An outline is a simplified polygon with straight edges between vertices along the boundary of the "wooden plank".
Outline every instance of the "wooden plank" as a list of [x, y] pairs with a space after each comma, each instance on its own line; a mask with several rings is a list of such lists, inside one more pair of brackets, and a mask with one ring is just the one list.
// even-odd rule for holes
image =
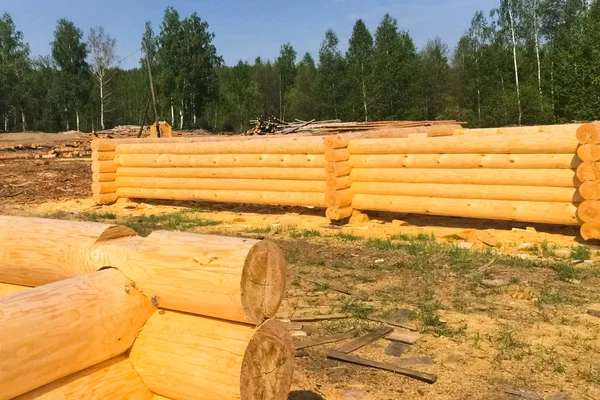
[[310, 340], [299, 343], [295, 345], [295, 349], [298, 350], [304, 349], [306, 348], [318, 346], [326, 344], [333, 343], [352, 338], [356, 337], [358, 332], [355, 330], [347, 332], [328, 336]]
[[600, 318], [600, 304], [598, 305], [594, 305], [589, 307], [587, 311], [588, 314], [592, 316]]
[[431, 384], [435, 383], [437, 379], [436, 375], [408, 369], [396, 366], [391, 364], [374, 361], [351, 355], [342, 353], [338, 351], [333, 350], [328, 352], [328, 358], [363, 366], [384, 370], [396, 373]]
[[293, 331], [299, 331], [303, 329], [303, 325], [302, 323], [298, 323], [288, 322], [290, 323], [285, 323], [285, 327], [286, 326], [288, 330]]
[[405, 322], [400, 322], [389, 319], [373, 318], [368, 318], [368, 320], [376, 322], [378, 322], [390, 325], [396, 327], [406, 329], [412, 331], [418, 331], [418, 328], [413, 324]]
[[409, 344], [413, 344], [417, 341], [422, 338], [421, 334], [407, 330], [401, 329], [395, 329], [394, 331], [385, 337], [387, 340], [404, 343]]
[[339, 313], [333, 314], [314, 315], [304, 316], [294, 316], [290, 317], [290, 322], [312, 322], [328, 320], [339, 319], [344, 319], [349, 317], [345, 314]]
[[344, 345], [337, 349], [338, 352], [346, 354], [351, 353], [390, 334], [393, 330], [393, 328], [387, 327], [381, 327]]

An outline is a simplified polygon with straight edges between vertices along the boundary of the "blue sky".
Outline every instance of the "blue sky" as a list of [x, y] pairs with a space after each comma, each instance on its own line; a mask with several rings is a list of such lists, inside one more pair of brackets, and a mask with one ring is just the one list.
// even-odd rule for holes
[[[356, 19], [362, 18], [373, 34], [383, 15], [388, 12], [398, 20], [400, 28], [409, 31], [419, 49], [430, 39], [439, 35], [452, 49], [468, 27], [475, 12], [481, 10], [487, 12], [498, 4], [499, 0], [321, 0], [288, 1], [262, 0], [258, 1], [238, 0], [176, 0], [166, 1], [148, 0], [144, 2], [127, 0], [0, 0], [0, 13], [7, 12], [11, 14], [19, 30], [23, 32], [34, 56], [48, 54], [57, 20], [61, 18], [70, 19], [87, 34], [91, 26], [103, 26], [107, 32], [117, 39], [117, 51], [120, 59], [139, 49], [145, 21], [151, 20], [157, 33], [164, 10], [169, 4], [178, 10], [182, 18], [194, 12], [209, 23], [211, 31], [215, 33], [215, 45], [229, 66], [241, 59], [251, 62], [259, 55], [265, 59], [275, 59], [283, 43], [290, 42], [300, 55], [309, 51], [316, 57], [319, 46], [327, 29], [332, 28], [339, 36], [342, 50], [346, 50], [352, 27]], [[140, 54], [136, 53], [121, 64], [123, 68], [137, 67]]]

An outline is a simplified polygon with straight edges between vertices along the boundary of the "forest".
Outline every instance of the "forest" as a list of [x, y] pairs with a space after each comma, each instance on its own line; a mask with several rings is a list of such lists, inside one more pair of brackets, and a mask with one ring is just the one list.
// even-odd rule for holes
[[258, 57], [251, 63], [241, 61], [233, 66], [226, 66], [213, 42], [215, 36], [207, 23], [196, 14], [183, 18], [171, 7], [166, 8], [162, 22], [156, 31], [148, 21], [138, 51], [131, 55], [140, 58], [139, 68], [123, 70], [116, 55], [116, 39], [99, 26], [86, 33], [64, 18], [57, 22], [49, 55], [32, 57], [26, 39], [7, 13], [0, 18], [0, 131], [32, 130], [50, 132], [75, 130], [90, 132], [125, 124], [140, 124], [147, 109], [145, 124], [155, 119], [151, 105], [148, 66], [152, 72], [160, 120], [168, 120], [176, 129], [204, 128], [214, 132], [247, 130], [251, 119], [275, 117], [287, 120], [338, 119], [345, 121], [397, 120], [460, 120], [477, 127], [547, 124], [600, 119], [600, 5], [598, 0], [500, 0], [497, 8], [476, 13], [460, 40], [451, 47], [440, 38], [433, 38], [421, 49], [417, 49], [410, 35], [387, 13], [373, 33], [361, 19], [355, 22], [346, 53], [341, 52], [339, 38], [333, 30], [326, 31], [317, 54], [298, 54], [291, 43], [282, 44], [277, 59], [265, 60]]

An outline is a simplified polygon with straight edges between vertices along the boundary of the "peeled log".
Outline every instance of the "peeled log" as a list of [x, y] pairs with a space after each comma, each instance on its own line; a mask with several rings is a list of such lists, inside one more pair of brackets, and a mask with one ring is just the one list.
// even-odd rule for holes
[[330, 148], [338, 148], [347, 147], [348, 143], [351, 139], [384, 138], [406, 138], [412, 135], [419, 135], [424, 134], [429, 137], [446, 136], [451, 136], [457, 130], [462, 129], [461, 125], [455, 124], [445, 124], [447, 125], [424, 126], [408, 127], [388, 128], [370, 129], [365, 131], [361, 131], [329, 136], [324, 139], [325, 144]]
[[118, 174], [114, 173], [93, 173], [92, 177], [92, 181], [95, 182], [111, 182], [115, 180]]
[[582, 197], [587, 200], [600, 200], [600, 181], [587, 181], [583, 182], [579, 188], [579, 191]]
[[326, 179], [326, 185], [329, 190], [337, 190], [350, 188], [352, 184], [352, 183], [350, 178], [348, 174], [347, 176], [337, 177], [333, 176]]
[[600, 180], [600, 163], [594, 162], [583, 162], [577, 169], [577, 178], [582, 182]]
[[357, 139], [350, 142], [348, 148], [352, 155], [365, 154], [533, 154], [576, 154], [578, 144], [576, 138], [568, 135], [536, 134], [531, 136], [511, 135], [501, 135], [486, 137], [484, 141], [478, 137], [470, 137], [466, 136], [460, 137], [419, 138], [407, 139]]
[[153, 400], [153, 395], [135, 370], [126, 356], [122, 355], [96, 365], [53, 382], [15, 398], [14, 400], [54, 400], [77, 399], [99, 400], [114, 399], [141, 400]]
[[31, 288], [29, 287], [10, 284], [4, 283], [0, 283], [0, 296], [2, 296], [14, 293], [20, 292], [26, 290]]
[[93, 152], [92, 155], [92, 161], [110, 161], [114, 160], [115, 154], [115, 152]]
[[505, 134], [515, 134], [528, 135], [540, 133], [563, 134], [567, 134], [574, 135], [578, 129], [583, 124], [564, 124], [560, 125], [550, 125], [528, 126], [497, 128], [469, 129], [460, 129], [454, 132], [454, 136], [487, 136]]
[[105, 266], [109, 266], [103, 256], [95, 250], [95, 246], [121, 238], [135, 236], [135, 232], [127, 227], [94, 223], [32, 218], [0, 216], [0, 282], [26, 286], [38, 286], [66, 279], [78, 275], [97, 271]]
[[96, 204], [110, 204], [116, 202], [119, 198], [119, 196], [115, 193], [107, 193], [105, 194], [93, 194], [93, 199]]
[[124, 353], [131, 347], [143, 325], [155, 310], [148, 299], [136, 291], [134, 283], [117, 270], [110, 269], [73, 278], [6, 296], [0, 297], [0, 313], [2, 320], [0, 327], [0, 400], [10, 399], [69, 375]]
[[576, 132], [576, 137], [580, 144], [596, 144], [600, 143], [600, 123], [594, 122], [595, 123], [590, 123], [582, 125]]
[[534, 186], [516, 186], [453, 184], [443, 184], [385, 183], [356, 182], [352, 186], [352, 192], [356, 194], [364, 194], [396, 196], [423, 197], [466, 199], [499, 200], [529, 201], [542, 202], [572, 202], [581, 203], [584, 199], [575, 188], [565, 188]]
[[93, 161], [92, 164], [92, 172], [95, 173], [112, 173], [116, 172], [117, 168], [117, 164], [113, 161]]
[[328, 208], [326, 211], [326, 216], [329, 220], [334, 221], [338, 221], [347, 218], [351, 216], [354, 210], [350, 207], [345, 207], [343, 208]]
[[[250, 154], [186, 155], [156, 154], [118, 154], [115, 159], [116, 163], [121, 167], [166, 168], [229, 167], [276, 167], [299, 168], [320, 168], [325, 166], [325, 158], [323, 154], [319, 155], [285, 154]], [[109, 171], [110, 167], [106, 166], [106, 171], [93, 171], [96, 172], [116, 172], [116, 167], [114, 171]]]
[[204, 154], [208, 155], [221, 154], [323, 154], [326, 149], [322, 137], [301, 137], [299, 138], [265, 139], [261, 140], [217, 141], [211, 141], [197, 142], [189, 141], [185, 143], [149, 143], [121, 144], [116, 147], [115, 152], [118, 154], [172, 154], [185, 155]]
[[405, 154], [383, 155], [352, 155], [350, 162], [353, 168], [471, 168], [518, 169], [576, 169], [582, 162], [573, 154], [445, 154]]
[[586, 240], [600, 239], [600, 223], [584, 223], [581, 227], [581, 228], [580, 232], [583, 239]]
[[294, 360], [293, 343], [289, 332], [283, 324], [276, 321], [268, 321], [257, 329], [250, 326], [209, 318], [161, 310], [155, 313], [148, 321], [140, 333], [131, 351], [130, 358], [135, 368], [152, 391], [160, 395], [180, 400], [286, 400], [291, 386]]
[[[283, 180], [259, 179], [209, 179], [187, 178], [159, 178], [121, 177], [116, 180], [115, 187], [130, 188], [161, 189], [187, 189], [212, 190], [264, 191], [289, 192], [313, 192], [324, 193], [326, 190], [326, 183], [322, 181], [305, 181]], [[105, 186], [106, 190], [112, 188]]]
[[355, 194], [353, 199], [352, 208], [360, 210], [366, 210], [446, 216], [529, 222], [550, 224], [573, 225], [579, 225], [580, 221], [577, 217], [577, 206], [572, 203], [557, 203], [490, 200], [458, 199], [415, 197]]
[[352, 166], [351, 166], [350, 162], [328, 162], [325, 166], [325, 174], [329, 177], [337, 177], [349, 175], [352, 170]]
[[578, 211], [578, 215], [581, 220], [587, 223], [600, 223], [600, 201], [594, 200], [586, 200], [579, 205]]
[[348, 206], [352, 203], [352, 190], [348, 189], [344, 189], [340, 190], [328, 190], [325, 197], [325, 202], [327, 207], [342, 208]]
[[600, 161], [600, 146], [593, 144], [580, 145], [577, 151], [577, 154], [580, 159], [585, 162], [593, 162]]
[[273, 191], [269, 192], [222, 190], [195, 190], [173, 189], [151, 189], [129, 188], [118, 188], [117, 193], [118, 197], [124, 197], [132, 199], [151, 199], [174, 200], [187, 200], [209, 202], [221, 202], [277, 205], [325, 207], [325, 196], [323, 193], [295, 192], [277, 192]]
[[578, 187], [580, 183], [576, 176], [575, 171], [566, 169], [505, 170], [483, 169], [426, 169], [407, 168], [403, 169], [353, 169], [350, 175], [353, 184], [357, 182], [381, 182], [414, 183], [459, 184], [486, 185], [533, 186], [558, 187], [572, 188]]
[[229, 168], [126, 168], [120, 167], [117, 171], [117, 177], [142, 177], [165, 178], [216, 178], [239, 179], [270, 179], [293, 180], [303, 180], [316, 181], [325, 179], [325, 172], [323, 168], [256, 168], [249, 167]]
[[275, 315], [284, 296], [286, 283], [286, 262], [279, 247], [272, 242], [247, 239], [176, 232], [159, 231], [142, 238], [110, 244], [101, 249], [114, 266], [136, 282], [136, 288], [147, 297], [156, 299], [159, 307], [228, 320], [257, 324]]
[[325, 152], [325, 160], [328, 162], [339, 162], [348, 161], [350, 158], [350, 152], [346, 149], [330, 149]]
[[92, 192], [95, 194], [102, 194], [115, 193], [117, 189], [117, 183], [115, 182], [93, 182], [92, 185]]

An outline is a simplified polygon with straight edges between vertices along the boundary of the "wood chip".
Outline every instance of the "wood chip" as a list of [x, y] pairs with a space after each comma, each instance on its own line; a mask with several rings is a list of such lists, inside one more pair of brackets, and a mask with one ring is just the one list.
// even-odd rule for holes
[[298, 350], [337, 342], [348, 339], [355, 338], [358, 332], [355, 330], [352, 331], [328, 336], [314, 339], [302, 342], [295, 345], [295, 349]]
[[339, 313], [335, 314], [314, 315], [304, 316], [294, 316], [290, 317], [290, 322], [314, 322], [319, 321], [339, 319], [344, 319], [349, 317], [346, 314]]
[[338, 352], [346, 354], [351, 353], [386, 336], [393, 331], [393, 328], [387, 327], [381, 327], [344, 345], [337, 349]]
[[412, 345], [422, 338], [422, 335], [416, 332], [411, 331], [404, 329], [394, 329], [394, 331], [389, 334], [385, 337], [388, 340]]
[[307, 333], [303, 331], [291, 331], [291, 336], [294, 337], [307, 337]]
[[291, 331], [296, 331], [303, 330], [303, 326], [304, 327], [302, 323], [294, 323], [290, 322], [285, 324], [285, 326]]
[[592, 316], [600, 318], [600, 304], [598, 305], [593, 305], [588, 308], [587, 313]]
[[396, 366], [392, 364], [384, 363], [370, 360], [333, 350], [328, 352], [328, 356], [329, 358], [354, 364], [369, 367], [388, 371], [396, 373], [422, 381], [431, 384], [435, 383], [437, 379], [437, 375], [412, 370]]
[[531, 400], [542, 400], [542, 398], [534, 392], [523, 390], [508, 388], [502, 388], [503, 391], [508, 394], [520, 398]]

